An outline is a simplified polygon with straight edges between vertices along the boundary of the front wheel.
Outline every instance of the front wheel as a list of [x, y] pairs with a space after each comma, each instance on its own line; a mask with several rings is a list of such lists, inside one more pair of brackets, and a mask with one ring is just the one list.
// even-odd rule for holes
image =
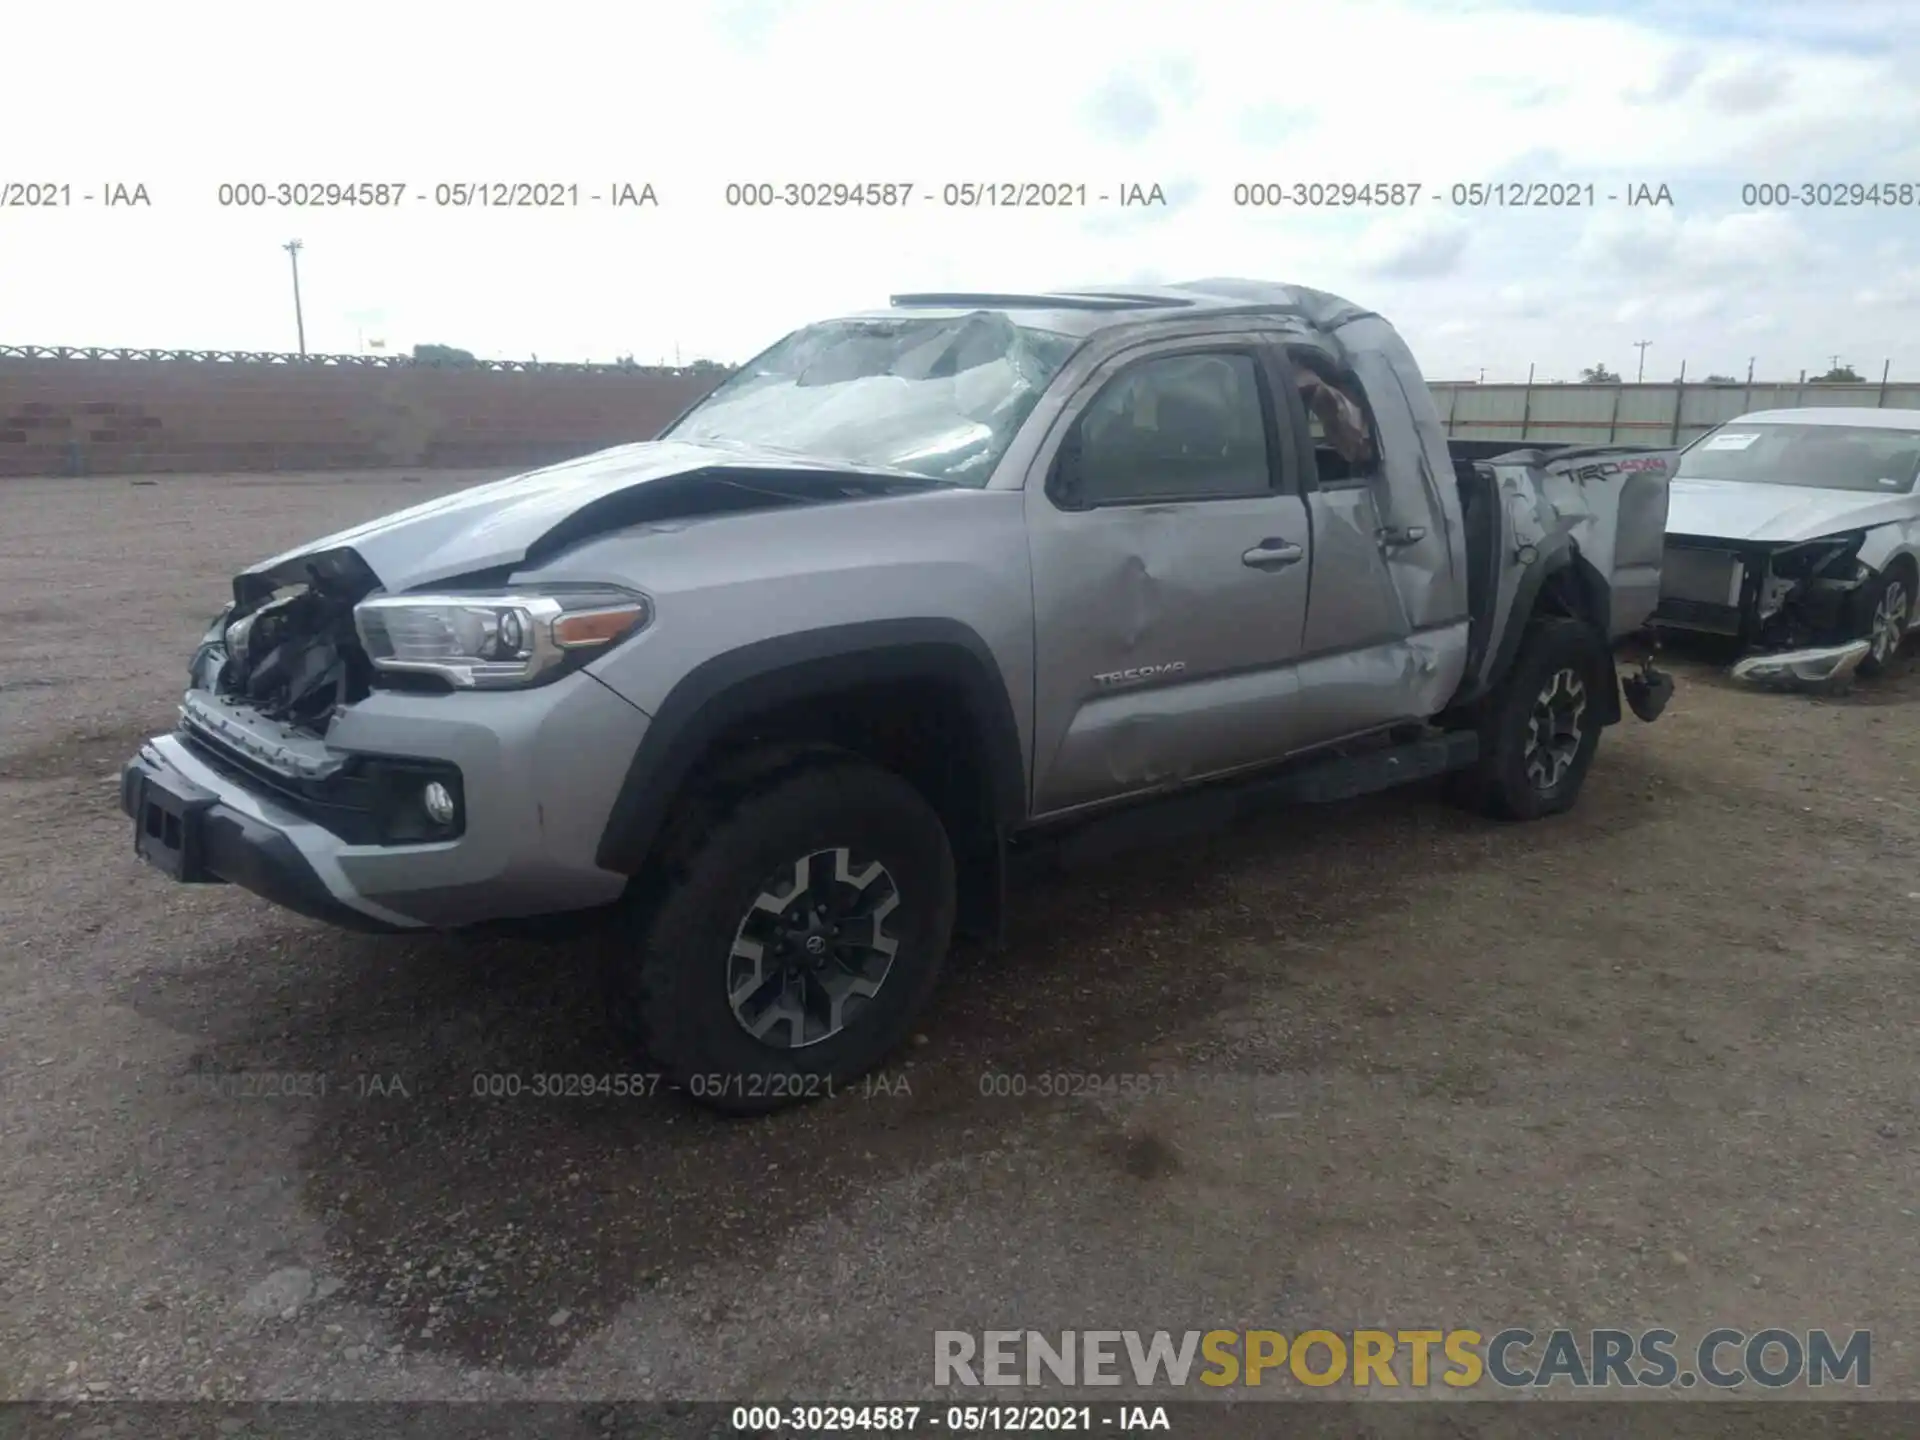
[[1864, 616], [1864, 636], [1872, 647], [1857, 668], [1857, 673], [1866, 679], [1882, 675], [1890, 668], [1912, 622], [1915, 598], [1909, 573], [1903, 564], [1879, 576], [1862, 591], [1860, 608]]
[[1479, 723], [1480, 755], [1475, 767], [1460, 777], [1455, 796], [1495, 818], [1530, 821], [1566, 811], [1575, 804], [1597, 749], [1601, 733], [1600, 696], [1610, 674], [1598, 632], [1582, 621], [1548, 617], [1530, 622], [1509, 677], [1486, 701]]
[[823, 1096], [868, 1072], [904, 1040], [934, 987], [950, 941], [955, 909], [955, 866], [944, 827], [927, 801], [902, 778], [857, 759], [837, 757], [773, 778], [737, 798], [669, 867], [633, 954], [624, 957], [619, 978], [624, 1019], [651, 1059], [698, 1104], [728, 1114], [762, 1113]]

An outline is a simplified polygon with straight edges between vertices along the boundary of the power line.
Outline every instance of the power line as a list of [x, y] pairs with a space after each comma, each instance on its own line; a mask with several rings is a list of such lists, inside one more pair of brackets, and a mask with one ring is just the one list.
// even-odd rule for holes
[[298, 261], [298, 253], [303, 247], [300, 239], [292, 239], [282, 247], [290, 254], [299, 352], [303, 359], [307, 353], [304, 335], [304, 325], [299, 286]]

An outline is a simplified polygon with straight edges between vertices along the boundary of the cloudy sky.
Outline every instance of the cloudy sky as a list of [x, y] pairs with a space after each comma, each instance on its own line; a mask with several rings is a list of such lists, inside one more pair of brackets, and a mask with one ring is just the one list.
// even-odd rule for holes
[[[428, 0], [287, 7], [205, 0], [111, 5], [69, 0], [12, 13], [0, 181], [70, 184], [70, 208], [0, 208], [0, 343], [292, 350], [296, 341], [286, 240], [298, 236], [309, 350], [448, 343], [504, 359], [741, 359], [793, 325], [920, 288], [1006, 289], [1235, 275], [1311, 283], [1379, 308], [1403, 327], [1433, 378], [1568, 379], [1597, 361], [1633, 377], [1643, 339], [1647, 378], [1824, 370], [1836, 354], [1863, 373], [1920, 374], [1920, 3], [1604, 0], [1183, 0], [966, 0], [736, 0], [620, 7], [563, 0], [493, 9]], [[729, 182], [911, 182], [915, 197], [895, 210], [742, 210], [725, 202]], [[388, 210], [243, 210], [218, 203], [222, 182], [405, 183], [406, 202]], [[1236, 207], [1236, 184], [1417, 183], [1412, 205], [1344, 209]], [[541, 180], [579, 186], [578, 207], [526, 211], [436, 206], [437, 185]], [[998, 180], [1085, 185], [1091, 204], [1055, 210], [949, 208], [945, 186]], [[1746, 205], [1744, 184], [1906, 184], [1906, 208]], [[1452, 204], [1455, 184], [1592, 183], [1594, 207], [1548, 210]], [[651, 183], [658, 206], [614, 209], [587, 196]], [[150, 206], [108, 209], [80, 197], [143, 183]], [[1166, 205], [1123, 209], [1097, 195], [1159, 185]], [[1673, 205], [1636, 208], [1606, 196], [1667, 186]]]

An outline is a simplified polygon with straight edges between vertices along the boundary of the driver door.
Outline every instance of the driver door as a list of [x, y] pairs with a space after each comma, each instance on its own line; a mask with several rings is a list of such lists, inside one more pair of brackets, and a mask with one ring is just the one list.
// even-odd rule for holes
[[1056, 452], [1042, 457], [1047, 484], [1028, 483], [1025, 500], [1036, 607], [1035, 814], [1053, 814], [1173, 786], [1285, 756], [1304, 742], [1297, 725], [1298, 658], [1306, 622], [1312, 534], [1298, 482], [1298, 458], [1265, 349], [1253, 336], [1220, 336], [1159, 342], [1121, 352], [1095, 369], [1069, 403]]

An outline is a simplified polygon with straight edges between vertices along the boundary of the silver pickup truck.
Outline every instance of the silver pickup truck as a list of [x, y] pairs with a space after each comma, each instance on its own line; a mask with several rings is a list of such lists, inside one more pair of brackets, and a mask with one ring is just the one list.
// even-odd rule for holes
[[458, 928], [567, 911], [614, 921], [616, 1014], [651, 1061], [709, 1106], [751, 1112], [805, 1099], [868, 1070], [901, 1041], [930, 994], [953, 933], [997, 935], [1010, 863], [1217, 825], [1247, 804], [1339, 798], [1444, 773], [1459, 799], [1501, 817], [1533, 820], [1574, 804], [1602, 733], [1627, 707], [1652, 720], [1672, 691], [1651, 665], [1620, 675], [1614, 645], [1645, 622], [1659, 598], [1671, 452], [1450, 447], [1413, 357], [1385, 319], [1335, 296], [1289, 285], [1220, 280], [1157, 289], [899, 296], [888, 308], [804, 327], [743, 367], [660, 437], [447, 496], [246, 569], [194, 655], [177, 729], [149, 741], [125, 769], [122, 796], [140, 856], [181, 882], [235, 882], [299, 912], [366, 929]]

